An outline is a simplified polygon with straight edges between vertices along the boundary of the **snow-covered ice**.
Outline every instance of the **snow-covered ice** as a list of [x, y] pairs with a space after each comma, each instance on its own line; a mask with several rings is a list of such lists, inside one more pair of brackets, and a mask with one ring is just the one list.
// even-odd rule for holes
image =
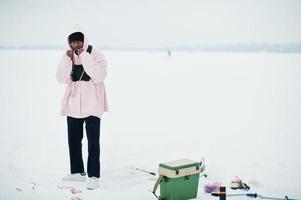
[[[247, 182], [253, 192], [270, 196], [284, 197], [286, 195], [301, 199], [301, 133], [301, 54], [235, 53], [173, 52], [171, 58], [164, 52], [104, 51], [109, 64], [109, 72], [106, 82], [110, 107], [110, 111], [103, 116], [101, 134], [101, 188], [94, 191], [87, 191], [85, 183], [65, 183], [60, 180], [69, 170], [69, 163], [66, 128], [66, 119], [59, 115], [60, 103], [65, 87], [57, 82], [55, 78], [56, 67], [63, 50], [0, 50], [1, 83], [0, 98], [1, 105], [0, 164], [0, 200], [38, 200], [69, 199], [79, 197], [84, 200], [92, 200], [101, 199], [105, 200], [128, 199], [151, 200], [156, 198], [150, 192], [157, 178], [134, 169], [138, 167], [150, 171], [156, 171], [160, 162], [184, 158], [199, 160], [205, 156], [208, 178], [200, 178], [198, 199], [215, 199], [202, 191], [206, 182], [219, 181], [228, 186], [231, 180], [237, 176]], [[62, 185], [75, 187], [83, 192], [73, 195], [69, 190], [57, 188]], [[87, 158], [86, 137], [83, 142], [84, 159]], [[237, 193], [228, 189], [229, 193]]]

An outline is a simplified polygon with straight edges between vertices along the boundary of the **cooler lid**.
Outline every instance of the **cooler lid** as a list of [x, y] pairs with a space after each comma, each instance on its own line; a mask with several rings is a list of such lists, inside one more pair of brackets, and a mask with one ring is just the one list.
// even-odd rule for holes
[[197, 169], [200, 165], [200, 163], [189, 159], [179, 159], [181, 160], [177, 160], [161, 163], [160, 162], [159, 167], [164, 168], [171, 170], [176, 170], [192, 167], [197, 167]]

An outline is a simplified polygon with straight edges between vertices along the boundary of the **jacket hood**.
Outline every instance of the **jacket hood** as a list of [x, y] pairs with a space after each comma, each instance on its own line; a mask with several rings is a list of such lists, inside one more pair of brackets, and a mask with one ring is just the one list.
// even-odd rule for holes
[[67, 34], [67, 43], [70, 48], [71, 48], [69, 42], [68, 38], [72, 33], [79, 32], [83, 33], [84, 36], [83, 49], [86, 50], [88, 45], [88, 41], [86, 33], [83, 28], [79, 25], [75, 25]]

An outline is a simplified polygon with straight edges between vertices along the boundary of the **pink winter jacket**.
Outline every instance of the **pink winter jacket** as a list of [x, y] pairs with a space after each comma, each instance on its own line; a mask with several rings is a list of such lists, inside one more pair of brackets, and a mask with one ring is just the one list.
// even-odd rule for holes
[[96, 50], [94, 46], [93, 46], [91, 54], [87, 52], [88, 41], [86, 35], [83, 30], [79, 27], [75, 27], [71, 33], [67, 36], [75, 32], [82, 32], [84, 35], [84, 51], [78, 56], [74, 53], [74, 64], [78, 65], [82, 64], [85, 71], [91, 78], [89, 81], [79, 81], [73, 82], [70, 75], [72, 70], [72, 62], [71, 58], [64, 53], [60, 61], [57, 69], [56, 76], [58, 82], [67, 84], [64, 96], [61, 103], [61, 116], [69, 116], [77, 118], [84, 118], [92, 115], [93, 116], [101, 117], [104, 112], [108, 111], [108, 107], [105, 88], [104, 82], [107, 72], [107, 63], [104, 57], [100, 51]]

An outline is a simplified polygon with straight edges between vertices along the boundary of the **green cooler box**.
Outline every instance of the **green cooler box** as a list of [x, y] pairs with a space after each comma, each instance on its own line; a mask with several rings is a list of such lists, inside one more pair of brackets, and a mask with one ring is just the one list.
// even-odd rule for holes
[[201, 172], [200, 167], [200, 163], [192, 160], [186, 159], [177, 160], [163, 163], [159, 163], [159, 178], [156, 183], [153, 191], [154, 195], [159, 184], [160, 184], [160, 200], [185, 200], [192, 199], [197, 197], [199, 177], [199, 175]]

